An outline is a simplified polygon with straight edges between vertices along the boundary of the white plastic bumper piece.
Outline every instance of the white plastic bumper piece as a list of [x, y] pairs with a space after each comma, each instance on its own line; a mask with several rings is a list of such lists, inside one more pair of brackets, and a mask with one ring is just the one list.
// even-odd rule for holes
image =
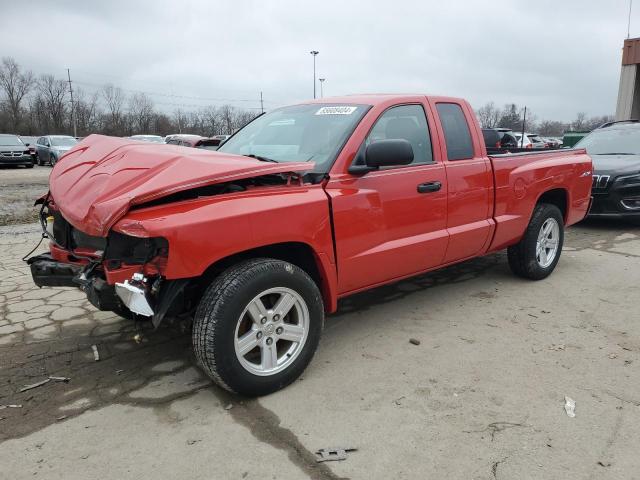
[[115, 283], [115, 289], [118, 296], [131, 312], [141, 315], [150, 317], [154, 315], [154, 312], [147, 299], [146, 294], [144, 289], [131, 284], [126, 279], [124, 283]]

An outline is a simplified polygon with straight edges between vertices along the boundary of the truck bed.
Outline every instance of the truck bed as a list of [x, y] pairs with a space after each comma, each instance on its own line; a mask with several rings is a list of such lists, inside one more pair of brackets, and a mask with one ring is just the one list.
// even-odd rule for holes
[[[590, 167], [585, 173], [585, 167], [591, 164], [591, 160], [584, 149], [563, 149], [555, 150], [489, 155], [493, 167], [495, 191], [494, 210], [494, 219], [496, 223], [496, 230], [490, 250], [494, 251], [506, 247], [514, 237], [514, 232], [522, 232], [528, 224], [533, 207], [539, 199], [539, 192], [543, 192], [547, 195], [566, 195], [567, 212], [563, 212], [565, 216], [565, 225], [569, 226], [583, 219], [589, 207], [592, 181]], [[575, 172], [584, 172], [578, 176]]]

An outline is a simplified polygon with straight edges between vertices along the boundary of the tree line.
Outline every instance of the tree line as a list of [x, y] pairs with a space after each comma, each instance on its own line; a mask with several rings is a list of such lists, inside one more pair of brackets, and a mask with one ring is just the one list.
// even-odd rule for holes
[[94, 133], [118, 136], [127, 136], [135, 134], [155, 134], [164, 135], [176, 133], [186, 133], [207, 136], [232, 133], [253, 119], [258, 113], [228, 105], [218, 106], [208, 106], [195, 110], [177, 109], [171, 114], [158, 111], [150, 97], [143, 92], [127, 95], [121, 88], [107, 84], [91, 95], [80, 88], [73, 88], [73, 110], [71, 102], [69, 83], [46, 74], [36, 76], [31, 71], [25, 70], [11, 57], [4, 57], [0, 65], [0, 132], [13, 133], [21, 135], [73, 134], [73, 125], [75, 120], [77, 135], [81, 137]]
[[[604, 123], [615, 120], [613, 115], [606, 115], [589, 117], [583, 112], [579, 112], [576, 117], [572, 122], [565, 122], [550, 120], [538, 121], [536, 116], [527, 108], [525, 128], [526, 132], [537, 133], [543, 136], [562, 136], [565, 131], [590, 131]], [[483, 128], [509, 128], [515, 131], [521, 131], [523, 126], [524, 109], [514, 104], [508, 104], [501, 108], [497, 107], [493, 102], [489, 102], [476, 111], [477, 118]]]

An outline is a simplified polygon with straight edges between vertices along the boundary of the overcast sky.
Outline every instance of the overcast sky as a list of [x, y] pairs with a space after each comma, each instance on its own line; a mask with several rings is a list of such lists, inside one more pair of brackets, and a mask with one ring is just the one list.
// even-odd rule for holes
[[[628, 0], [600, 0], [474, 1], [470, 0], [356, 1], [235, 0], [163, 1], [113, 0], [97, 2], [84, 0], [30, 1], [1, 0], [0, 56], [12, 56], [25, 68], [63, 78], [68, 67], [77, 86], [90, 93], [109, 82], [128, 91], [147, 91], [159, 109], [170, 111], [181, 105], [188, 110], [209, 104], [230, 104], [258, 109], [260, 91], [264, 91], [265, 109], [306, 99], [313, 96], [312, 49], [320, 51], [317, 60], [318, 77], [325, 77], [324, 96], [357, 93], [388, 92], [416, 92], [466, 97], [476, 108], [493, 99], [498, 105], [510, 102], [528, 106], [539, 119], [571, 120], [580, 110], [592, 115], [615, 113], [622, 44], [627, 32]], [[631, 35], [640, 34], [640, 1], [631, 18]]]

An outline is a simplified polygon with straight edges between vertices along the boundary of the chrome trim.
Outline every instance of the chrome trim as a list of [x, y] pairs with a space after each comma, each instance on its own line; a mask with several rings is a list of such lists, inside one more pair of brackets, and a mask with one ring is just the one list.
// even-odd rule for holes
[[605, 189], [608, 185], [610, 179], [610, 175], [593, 175], [592, 188], [595, 189]]
[[640, 206], [637, 206], [633, 207], [626, 204], [625, 201], [631, 200], [634, 201], [640, 201], [640, 197], [632, 197], [628, 198], [620, 199], [620, 203], [624, 209], [631, 211], [640, 211]]

